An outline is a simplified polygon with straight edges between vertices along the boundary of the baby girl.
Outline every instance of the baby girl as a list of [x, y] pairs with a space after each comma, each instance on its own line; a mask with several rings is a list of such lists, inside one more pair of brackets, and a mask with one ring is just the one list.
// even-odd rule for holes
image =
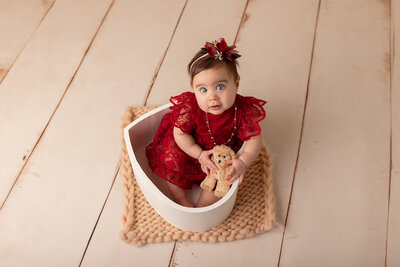
[[211, 160], [212, 148], [216, 145], [227, 145], [237, 152], [246, 140], [241, 156], [225, 163], [231, 165], [231, 169], [225, 178], [230, 183], [239, 178], [240, 185], [244, 178], [245, 171], [256, 158], [261, 148], [262, 138], [259, 122], [265, 118], [265, 112], [263, 108], [265, 101], [252, 97], [246, 97], [237, 93], [239, 88], [240, 77], [237, 71], [237, 58], [240, 57], [234, 46], [228, 46], [222, 37], [218, 41], [209, 42], [193, 57], [188, 66], [188, 72], [190, 76], [190, 84], [193, 90], [170, 98], [172, 111], [163, 117], [153, 142], [148, 146], [146, 151], [150, 168], [159, 176], [167, 181], [168, 188], [174, 201], [181, 205], [189, 207], [205, 207], [219, 200], [211, 191], [202, 191], [197, 203], [189, 203], [184, 190], [190, 190], [194, 184], [199, 184], [210, 172], [218, 170]]

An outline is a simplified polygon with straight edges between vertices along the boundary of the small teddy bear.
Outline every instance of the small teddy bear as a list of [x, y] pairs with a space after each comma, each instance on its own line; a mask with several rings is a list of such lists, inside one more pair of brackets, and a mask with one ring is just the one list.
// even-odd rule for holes
[[[213, 153], [211, 159], [215, 164], [218, 168], [218, 173], [211, 172], [209, 176], [204, 179], [200, 186], [205, 190], [212, 191], [214, 190], [215, 195], [220, 198], [224, 196], [230, 189], [230, 185], [225, 179], [226, 174], [228, 173], [231, 167], [230, 165], [225, 165], [225, 161], [235, 159], [235, 153], [230, 147], [223, 145], [218, 145], [213, 148]], [[217, 183], [216, 187], [215, 187], [216, 182]]]

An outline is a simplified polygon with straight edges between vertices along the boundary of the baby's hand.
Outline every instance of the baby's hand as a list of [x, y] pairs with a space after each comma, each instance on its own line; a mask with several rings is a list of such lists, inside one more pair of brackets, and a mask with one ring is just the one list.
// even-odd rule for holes
[[212, 161], [211, 162], [210, 155], [213, 153], [212, 150], [207, 150], [209, 151], [203, 150], [200, 154], [198, 158], [199, 163], [201, 164], [201, 168], [203, 172], [207, 174], [207, 177], [210, 173], [210, 170], [213, 170], [218, 171], [218, 169]]
[[246, 166], [242, 160], [237, 158], [238, 159], [229, 160], [225, 161], [225, 164], [231, 164], [231, 166], [230, 170], [227, 175], [226, 174], [225, 180], [227, 180], [229, 184], [232, 184], [238, 177], [239, 179], [239, 185], [241, 184], [244, 178], [244, 175], [247, 167]]

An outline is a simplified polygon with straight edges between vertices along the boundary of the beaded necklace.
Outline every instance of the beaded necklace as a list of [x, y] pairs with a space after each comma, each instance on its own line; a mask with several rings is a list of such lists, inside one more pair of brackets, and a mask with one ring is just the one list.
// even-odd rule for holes
[[[234, 135], [236, 128], [237, 128], [236, 124], [237, 118], [236, 119], [237, 108], [235, 104], [234, 107], [234, 126], [233, 131], [229, 139], [224, 145], [227, 145], [232, 139]], [[211, 139], [215, 147], [217, 145], [212, 134], [209, 123], [208, 116], [208, 112], [206, 112], [206, 122], [208, 129], [208, 131], [210, 134]]]

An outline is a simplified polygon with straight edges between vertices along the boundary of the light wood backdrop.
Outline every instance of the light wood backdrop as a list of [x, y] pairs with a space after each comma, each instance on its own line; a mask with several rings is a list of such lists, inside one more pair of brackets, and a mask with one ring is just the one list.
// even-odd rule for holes
[[[0, 76], [0, 266], [377, 266], [400, 266], [400, 230], [400, 56], [399, 46], [400, 4], [398, 0], [361, 0], [339, 1], [317, 0], [294, 1], [262, 0], [213, 1], [177, 0], [0, 0]], [[221, 37], [237, 45], [240, 52], [240, 93], [266, 99], [267, 118], [262, 122], [263, 136], [272, 152], [274, 161], [274, 183], [277, 202], [278, 224], [273, 230], [253, 238], [233, 242], [214, 244], [190, 242], [172, 242], [135, 247], [120, 240], [123, 195], [120, 162], [121, 139], [120, 118], [126, 106], [160, 105], [168, 102], [169, 97], [191, 89], [185, 67], [193, 55], [206, 42]]]

